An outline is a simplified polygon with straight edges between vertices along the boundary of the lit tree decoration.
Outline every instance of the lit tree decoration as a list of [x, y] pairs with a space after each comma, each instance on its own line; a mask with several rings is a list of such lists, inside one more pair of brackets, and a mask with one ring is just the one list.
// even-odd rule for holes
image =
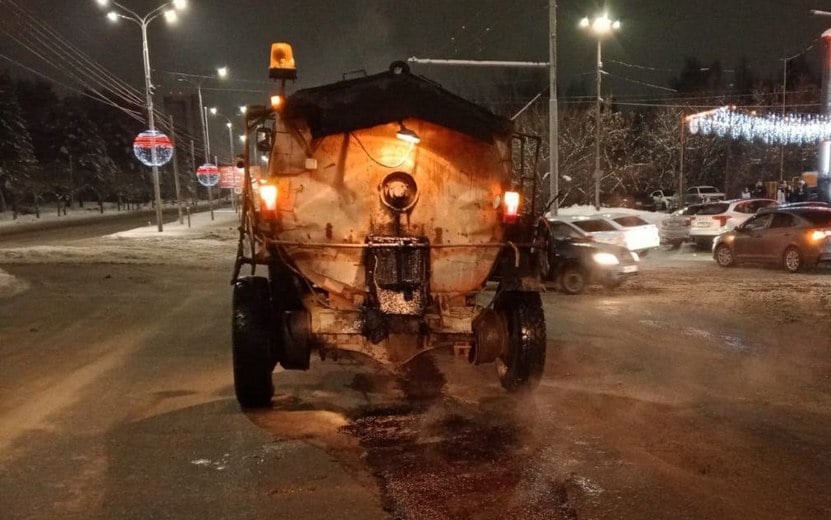
[[751, 141], [760, 140], [767, 144], [795, 144], [799, 145], [824, 141], [831, 141], [831, 119], [827, 116], [816, 114], [773, 114], [759, 115], [754, 111], [748, 113], [740, 112], [733, 106], [727, 106], [686, 117], [690, 133], [695, 134], [713, 135]]

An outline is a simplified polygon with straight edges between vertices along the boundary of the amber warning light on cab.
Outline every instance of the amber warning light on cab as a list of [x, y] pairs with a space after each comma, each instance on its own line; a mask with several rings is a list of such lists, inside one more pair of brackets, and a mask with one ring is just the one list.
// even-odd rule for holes
[[292, 47], [287, 43], [277, 42], [272, 44], [270, 58], [269, 76], [271, 79], [288, 80], [293, 80], [297, 79], [297, 74], [294, 56]]

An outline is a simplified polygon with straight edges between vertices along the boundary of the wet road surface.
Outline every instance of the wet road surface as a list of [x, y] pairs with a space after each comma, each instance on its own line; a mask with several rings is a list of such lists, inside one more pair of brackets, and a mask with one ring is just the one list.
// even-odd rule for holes
[[720, 269], [709, 261], [695, 261], [688, 252], [649, 255], [640, 279], [615, 291], [595, 289], [584, 295], [545, 294], [549, 347], [545, 378], [532, 395], [505, 395], [491, 366], [473, 367], [449, 351], [420, 357], [396, 375], [349, 355], [335, 361], [314, 361], [310, 372], [275, 372], [276, 396], [271, 410], [241, 413], [233, 400], [230, 364], [228, 266], [216, 263], [181, 265], [175, 256], [162, 265], [3, 264], [2, 269], [29, 282], [30, 290], [0, 301], [0, 506], [4, 518], [345, 518], [457, 519], [831, 518], [831, 340], [827, 339], [831, 314], [831, 276], [825, 273], [790, 275], [762, 268]]

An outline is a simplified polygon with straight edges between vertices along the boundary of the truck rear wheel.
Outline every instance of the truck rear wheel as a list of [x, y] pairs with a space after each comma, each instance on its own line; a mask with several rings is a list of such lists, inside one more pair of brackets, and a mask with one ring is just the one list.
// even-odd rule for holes
[[540, 382], [544, 369], [546, 354], [546, 336], [545, 319], [540, 294], [535, 292], [508, 292], [502, 294], [494, 307], [505, 316], [508, 332], [507, 348], [496, 361], [497, 371], [501, 385], [510, 392], [515, 392], [534, 389]]
[[244, 408], [255, 408], [266, 407], [270, 405], [274, 389], [272, 379], [272, 372], [276, 363], [274, 352], [274, 328], [271, 323], [273, 316], [268, 280], [263, 277], [244, 277], [234, 283], [232, 309], [233, 314], [232, 327], [232, 342], [234, 385], [238, 402]]

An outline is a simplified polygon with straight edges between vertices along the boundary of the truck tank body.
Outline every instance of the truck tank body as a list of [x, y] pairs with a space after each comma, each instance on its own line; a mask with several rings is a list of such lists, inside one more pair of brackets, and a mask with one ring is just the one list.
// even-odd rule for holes
[[[275, 231], [277, 236], [288, 244], [283, 247], [301, 272], [336, 298], [339, 305], [363, 304], [367, 285], [364, 249], [328, 247], [324, 244], [365, 244], [368, 237], [424, 237], [432, 247], [429, 252], [429, 291], [437, 297], [451, 297], [479, 290], [485, 281], [499, 252], [496, 247], [473, 247], [502, 241], [502, 223], [497, 209], [511, 175], [509, 149], [503, 141], [487, 143], [450, 129], [417, 119], [405, 119], [402, 124], [420, 137], [418, 145], [396, 139], [399, 123], [380, 125], [314, 140], [307, 127], [284, 128], [277, 132], [271, 172], [281, 194]], [[416, 191], [411, 208], [401, 211], [385, 203], [384, 197], [404, 173], [411, 179]], [[318, 168], [307, 170], [306, 142], [312, 150], [311, 158]]]

